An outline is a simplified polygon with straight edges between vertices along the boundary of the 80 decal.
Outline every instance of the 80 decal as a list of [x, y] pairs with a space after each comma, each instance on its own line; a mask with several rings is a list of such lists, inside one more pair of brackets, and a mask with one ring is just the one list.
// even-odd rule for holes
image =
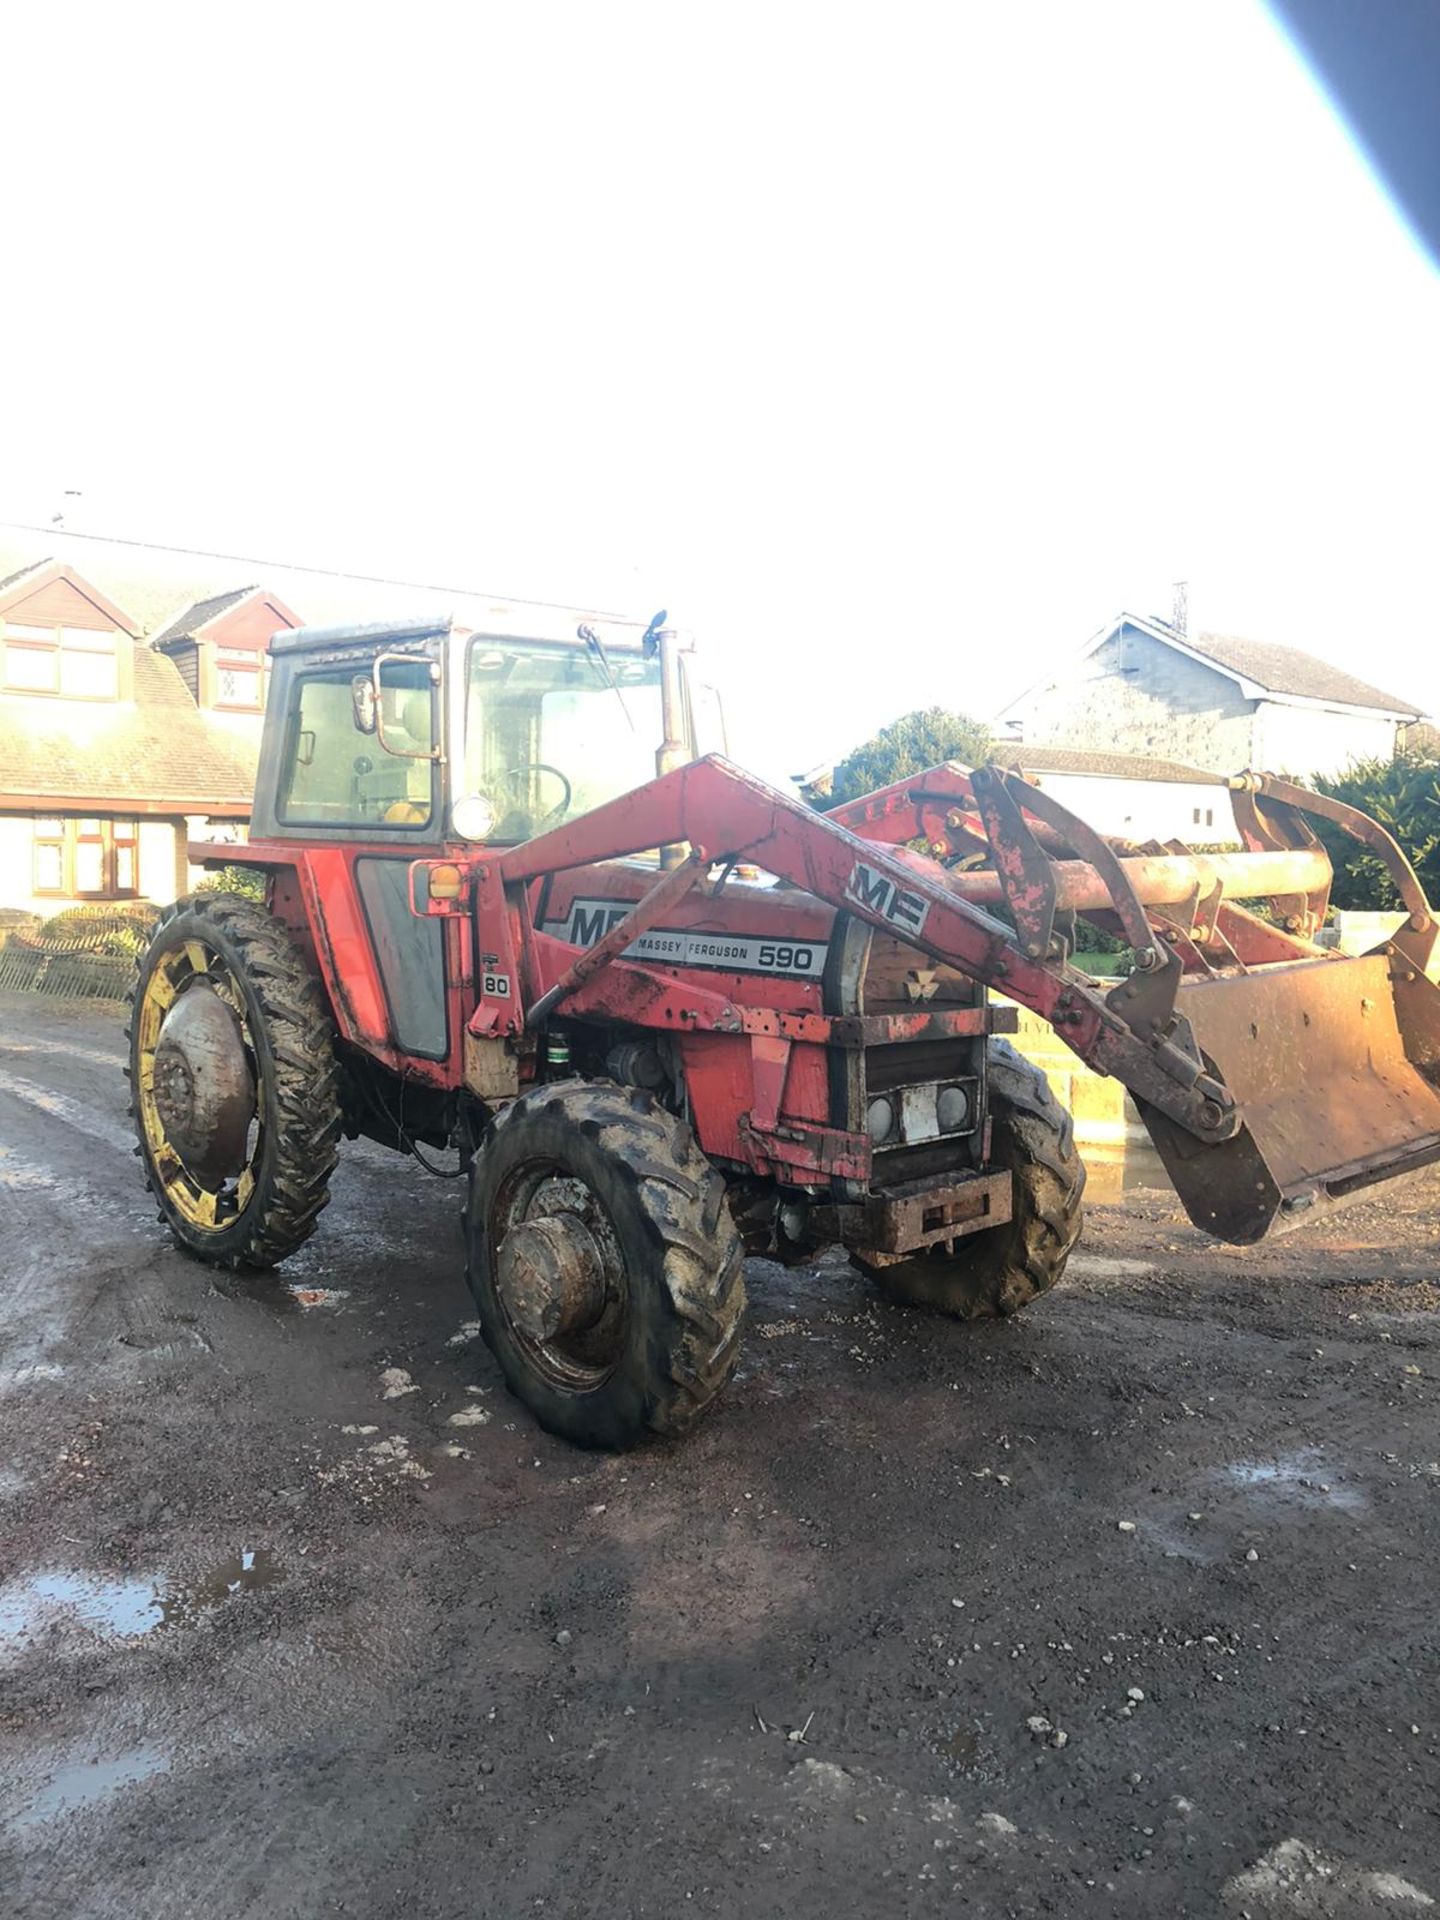
[[506, 973], [485, 972], [482, 976], [482, 994], [487, 997], [500, 998], [509, 998], [511, 994], [511, 985], [510, 976]]

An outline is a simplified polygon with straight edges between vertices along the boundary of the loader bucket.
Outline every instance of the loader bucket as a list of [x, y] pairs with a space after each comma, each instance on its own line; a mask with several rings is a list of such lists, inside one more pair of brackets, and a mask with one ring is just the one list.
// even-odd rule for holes
[[1440, 1056], [1440, 990], [1424, 974], [1382, 951], [1357, 958], [1306, 958], [1212, 978], [1184, 978], [1179, 989], [1176, 1011], [1189, 1021], [1201, 1053], [1238, 1103], [1244, 1125], [1230, 1140], [1205, 1143], [1144, 1100], [1136, 1102], [1191, 1222], [1211, 1235], [1244, 1245], [1303, 1224], [1376, 1185], [1440, 1159], [1440, 1096], [1414, 1063], [1433, 1071]]

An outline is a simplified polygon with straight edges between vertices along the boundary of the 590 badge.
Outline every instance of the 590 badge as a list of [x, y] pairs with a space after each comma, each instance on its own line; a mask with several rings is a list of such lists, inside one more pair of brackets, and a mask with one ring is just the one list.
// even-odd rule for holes
[[[642, 934], [625, 949], [625, 958], [721, 971], [758, 973], [816, 980], [823, 975], [828, 951], [828, 942], [764, 940], [744, 935], [688, 929], [654, 929]], [[601, 899], [577, 899], [571, 903], [566, 920], [544, 921], [541, 931], [576, 946], [592, 947], [630, 912], [633, 904]]]

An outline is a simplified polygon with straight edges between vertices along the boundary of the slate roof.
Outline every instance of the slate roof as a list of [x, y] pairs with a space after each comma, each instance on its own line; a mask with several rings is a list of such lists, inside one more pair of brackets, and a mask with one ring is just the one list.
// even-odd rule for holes
[[1374, 708], [1418, 718], [1422, 710], [1411, 703], [1379, 689], [1300, 650], [1286, 646], [1209, 633], [1197, 635], [1174, 635], [1179, 644], [1233, 673], [1239, 674], [1273, 693], [1301, 697], [1333, 704]]
[[196, 707], [172, 659], [137, 643], [134, 648], [133, 702], [86, 702], [8, 693], [0, 701], [0, 794], [53, 799], [72, 812], [77, 798], [116, 808], [153, 801], [180, 812], [217, 810], [248, 814], [253, 797], [256, 751], [243, 737], [209, 727]]
[[[250, 559], [234, 559], [53, 528], [41, 529], [0, 523], [0, 572], [18, 567], [24, 572], [41, 553], [64, 561], [132, 615], [143, 634], [154, 637], [174, 625], [177, 609], [193, 610], [197, 603], [248, 590], [259, 569], [266, 591], [278, 595], [310, 627], [453, 615], [460, 624], [483, 630], [498, 617], [509, 623], [521, 608], [568, 616], [582, 610], [476, 590], [422, 585]], [[588, 617], [607, 618], [603, 608], [584, 608]]]
[[23, 578], [27, 574], [38, 571], [49, 563], [48, 559], [39, 559], [28, 562], [0, 579], [0, 591], [1, 591]]
[[1027, 746], [1022, 743], [1005, 743], [994, 748], [996, 764], [1034, 774], [1055, 773], [1213, 786], [1222, 784], [1217, 775], [1180, 763], [1159, 758], [1071, 748], [1063, 746]]
[[257, 590], [253, 584], [229, 590], [192, 603], [154, 638], [153, 645], [163, 647], [167, 642], [189, 637], [213, 619]]

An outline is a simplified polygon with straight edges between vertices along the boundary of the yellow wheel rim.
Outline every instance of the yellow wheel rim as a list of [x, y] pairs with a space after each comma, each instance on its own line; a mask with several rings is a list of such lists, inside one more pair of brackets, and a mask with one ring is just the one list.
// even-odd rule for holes
[[217, 1233], [231, 1226], [249, 1204], [255, 1189], [255, 1171], [264, 1143], [266, 1119], [264, 1087], [260, 1074], [254, 1074], [257, 1100], [256, 1119], [244, 1166], [238, 1175], [221, 1180], [202, 1180], [187, 1166], [167, 1136], [155, 1097], [155, 1056], [165, 1015], [181, 993], [200, 978], [234, 1011], [253, 1068], [256, 1057], [245, 998], [238, 981], [220, 955], [203, 940], [191, 936], [158, 956], [142, 991], [136, 1017], [134, 1079], [137, 1106], [148, 1162], [168, 1206], [192, 1229]]

